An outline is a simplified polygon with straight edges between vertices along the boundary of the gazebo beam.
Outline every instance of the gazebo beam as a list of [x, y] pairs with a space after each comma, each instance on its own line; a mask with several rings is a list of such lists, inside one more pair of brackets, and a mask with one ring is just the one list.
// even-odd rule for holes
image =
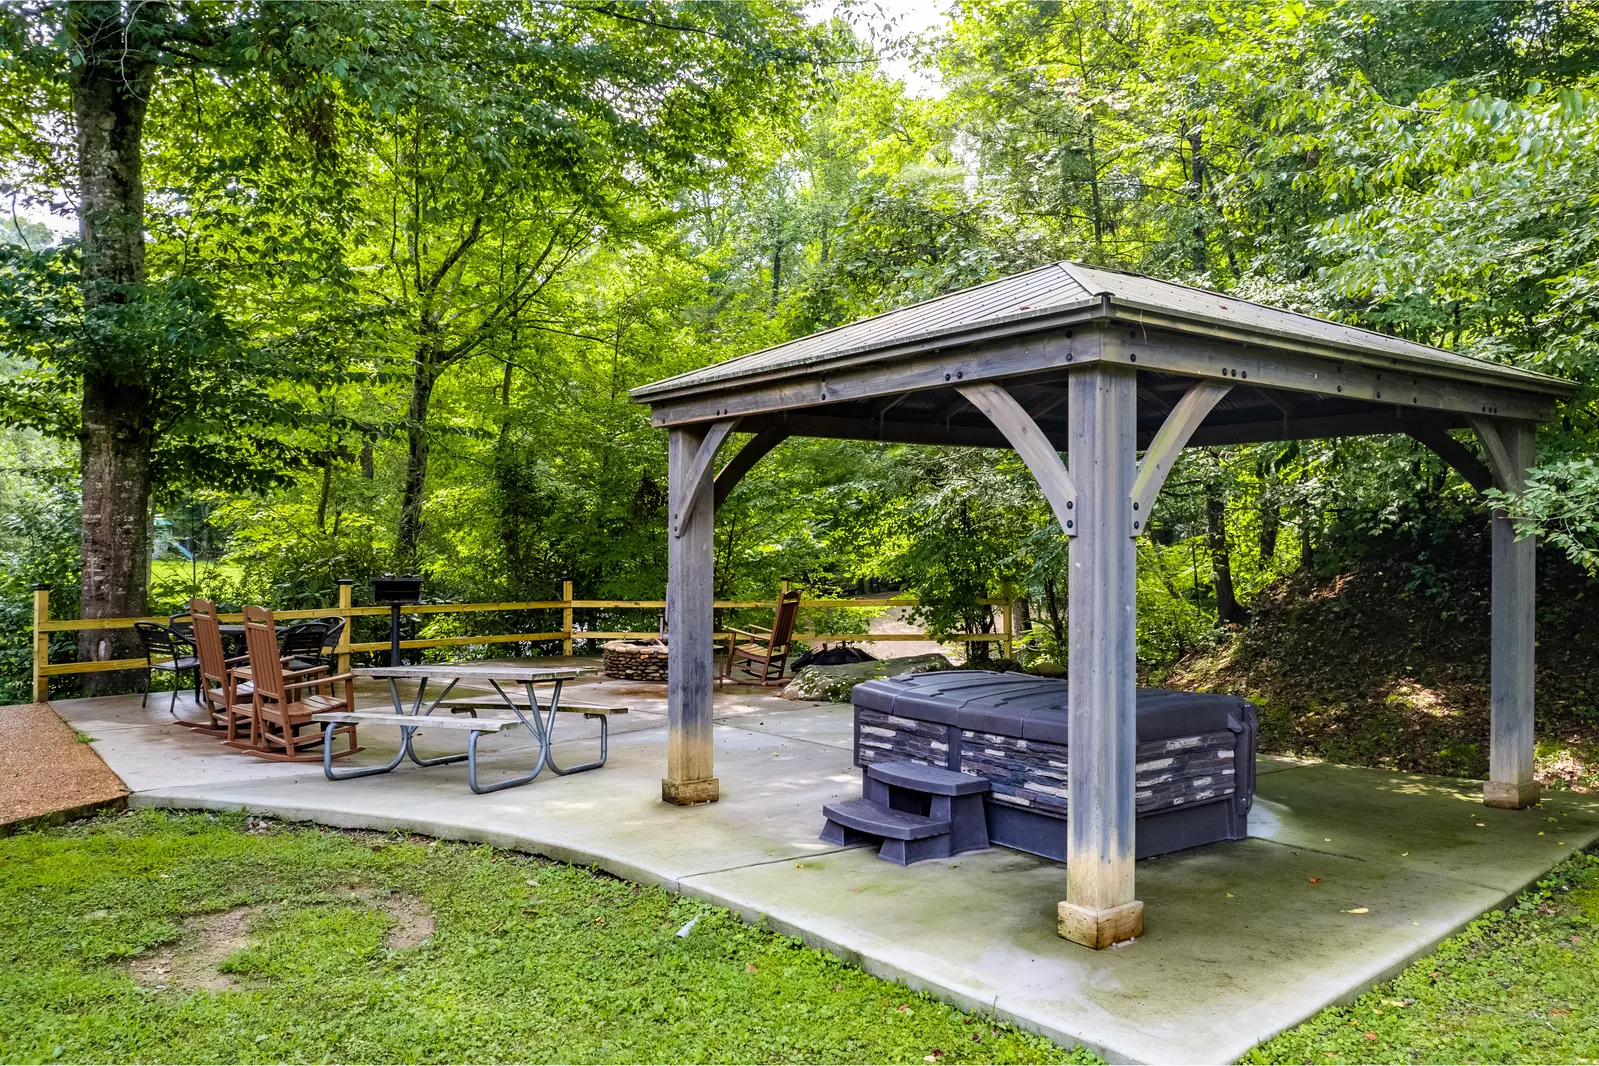
[[719, 786], [714, 774], [712, 734], [714, 655], [712, 544], [714, 535], [713, 485], [708, 475], [712, 438], [705, 426], [674, 427], [669, 434], [669, 508], [677, 527], [668, 539], [667, 622], [672, 651], [668, 658], [668, 719], [667, 776], [662, 781], [662, 799], [679, 806], [719, 799]]
[[1136, 707], [1135, 641], [1136, 541], [1128, 535], [1127, 504], [1135, 477], [1136, 376], [1131, 369], [1102, 364], [1075, 371], [1070, 378], [1070, 458], [1078, 489], [1078, 536], [1069, 544], [1068, 711], [1067, 893], [1058, 907], [1058, 934], [1097, 950], [1143, 933], [1143, 904], [1134, 898]]
[[1442, 376], [1441, 371], [1376, 366], [1370, 360], [1342, 359], [1149, 328], [1105, 330], [1099, 356], [1100, 360], [1134, 363], [1138, 368], [1191, 377], [1234, 380], [1270, 389], [1390, 404], [1403, 408], [1522, 419], [1548, 419], [1553, 407], [1546, 396], [1467, 379], [1480, 373], [1478, 362], [1462, 358], [1458, 376]]
[[874, 400], [931, 387], [1068, 370], [1098, 361], [1180, 376], [1229, 381], [1291, 392], [1363, 401], [1412, 410], [1533, 420], [1547, 420], [1553, 408], [1547, 395], [1470, 380], [1446, 375], [1441, 369], [1385, 369], [1356, 361], [1153, 331], [1085, 326], [1067, 331], [957, 345], [946, 339], [917, 351], [902, 347], [808, 371], [807, 377], [775, 369], [767, 376], [728, 385], [709, 396], [664, 396], [652, 401], [652, 422], [658, 427], [807, 409], [844, 401]]
[[[1362, 413], [1202, 425], [1189, 437], [1188, 446], [1220, 445], [1303, 439], [1325, 439], [1353, 435], [1374, 435], [1409, 432], [1420, 426], [1442, 430], [1464, 427], [1466, 420], [1451, 415], [1428, 412], [1375, 411]], [[778, 426], [785, 428], [791, 435], [835, 439], [973, 447], [1010, 447], [1008, 440], [991, 426], [886, 420], [818, 412], [785, 415], [777, 414], [744, 419], [739, 428], [754, 431]], [[1039, 428], [1057, 450], [1067, 451], [1067, 434]], [[1140, 431], [1140, 445], [1147, 445], [1155, 430]], [[1042, 411], [1032, 416], [1036, 422]]]
[[[1534, 705], [1536, 542], [1532, 537], [1517, 540], [1514, 522], [1503, 509], [1495, 508], [1492, 518], [1491, 667], [1490, 761], [1489, 778], [1484, 787], [1484, 804], [1513, 809], [1535, 805], [1541, 793], [1535, 779]], [[1526, 422], [1473, 419], [1474, 426], [1485, 447], [1496, 486], [1509, 494], [1523, 491], [1526, 471], [1536, 463], [1535, 427]]]

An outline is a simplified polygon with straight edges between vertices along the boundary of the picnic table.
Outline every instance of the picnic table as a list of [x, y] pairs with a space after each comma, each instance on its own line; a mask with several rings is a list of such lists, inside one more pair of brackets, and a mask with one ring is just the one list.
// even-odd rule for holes
[[[349, 671], [357, 677], [387, 681], [394, 712], [348, 711], [314, 715], [314, 719], [324, 723], [329, 735], [337, 724], [399, 726], [402, 746], [388, 765], [334, 771], [328, 744], [324, 746], [324, 774], [331, 780], [343, 780], [390, 772], [408, 758], [418, 766], [427, 767], [467, 761], [468, 785], [478, 795], [531, 782], [547, 767], [560, 776], [600, 768], [608, 756], [608, 714], [625, 709], [561, 705], [562, 687], [566, 680], [598, 672], [592, 667], [466, 662], [357, 668]], [[539, 741], [539, 759], [529, 773], [490, 784], [479, 783], [477, 745], [482, 734], [498, 732], [519, 725], [523, 726]], [[556, 764], [552, 752], [555, 715], [567, 709], [601, 721], [599, 759], [569, 768]], [[424, 728], [468, 733], [467, 752], [429, 758], [419, 757], [414, 748], [413, 735]], [[448, 701], [450, 693], [462, 682], [487, 682], [497, 696]], [[417, 690], [408, 707], [400, 692], [400, 681], [417, 681]], [[479, 717], [478, 710], [504, 706], [512, 717]], [[442, 705], [450, 711], [465, 711], [470, 717], [431, 716]], [[542, 707], [534, 688], [539, 684], [552, 686]], [[428, 703], [427, 694], [430, 682], [443, 682], [443, 689]], [[515, 700], [504, 686], [522, 689], [526, 700]]]

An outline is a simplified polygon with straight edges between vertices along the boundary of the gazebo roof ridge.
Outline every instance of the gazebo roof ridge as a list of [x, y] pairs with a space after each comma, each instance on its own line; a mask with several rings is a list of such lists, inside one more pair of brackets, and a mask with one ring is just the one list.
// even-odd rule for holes
[[1112, 320], [1183, 333], [1200, 334], [1241, 344], [1281, 348], [1393, 370], [1398, 368], [1523, 389], [1558, 398], [1574, 394], [1576, 385], [1562, 378], [1492, 362], [1383, 333], [1131, 271], [1060, 261], [835, 327], [632, 389], [629, 397], [640, 403], [730, 383], [793, 376], [843, 363], [855, 365], [877, 353], [883, 359], [1070, 326], [1079, 321]]

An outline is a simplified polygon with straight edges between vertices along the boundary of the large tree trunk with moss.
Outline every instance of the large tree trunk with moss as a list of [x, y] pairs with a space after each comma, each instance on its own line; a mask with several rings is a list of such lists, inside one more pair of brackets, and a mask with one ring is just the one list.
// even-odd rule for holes
[[[73, 71], [73, 101], [77, 130], [79, 215], [84, 313], [90, 317], [114, 311], [114, 305], [136, 300], [145, 277], [142, 170], [142, 128], [155, 68], [144, 49], [129, 46], [129, 31], [118, 3], [85, 3], [70, 6], [69, 27], [83, 60]], [[152, 433], [149, 422], [150, 387], [127, 359], [137, 353], [86, 351], [81, 404], [82, 529], [82, 615], [89, 618], [143, 615], [147, 608]], [[101, 660], [131, 657], [139, 653], [130, 630], [83, 631], [79, 645], [80, 658]], [[85, 674], [90, 695], [125, 690], [130, 677], [123, 674]]]

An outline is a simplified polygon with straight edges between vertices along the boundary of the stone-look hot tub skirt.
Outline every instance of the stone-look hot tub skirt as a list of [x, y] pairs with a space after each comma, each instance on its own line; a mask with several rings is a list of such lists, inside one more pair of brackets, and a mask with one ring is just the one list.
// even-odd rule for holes
[[[946, 671], [861, 683], [852, 692], [855, 715], [855, 765], [900, 760], [929, 764], [988, 779], [991, 789], [986, 801], [990, 842], [1057, 859], [1065, 859], [1068, 764], [1066, 681], [1012, 673]], [[1137, 692], [1136, 806], [1138, 858], [1221, 840], [1244, 838], [1253, 795], [1257, 712], [1249, 701], [1225, 695], [1146, 689]]]
[[603, 673], [610, 678], [666, 683], [667, 679], [668, 649], [665, 640], [632, 641], [618, 640], [603, 644]]

